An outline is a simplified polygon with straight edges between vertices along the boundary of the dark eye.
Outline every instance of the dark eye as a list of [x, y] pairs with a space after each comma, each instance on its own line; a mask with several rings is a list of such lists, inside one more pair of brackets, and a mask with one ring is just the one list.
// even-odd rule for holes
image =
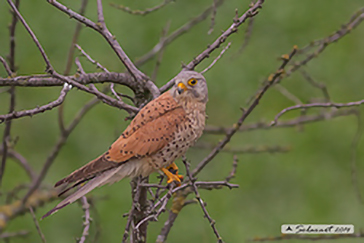
[[188, 79], [188, 84], [191, 86], [193, 86], [197, 84], [197, 80], [193, 78], [189, 80]]

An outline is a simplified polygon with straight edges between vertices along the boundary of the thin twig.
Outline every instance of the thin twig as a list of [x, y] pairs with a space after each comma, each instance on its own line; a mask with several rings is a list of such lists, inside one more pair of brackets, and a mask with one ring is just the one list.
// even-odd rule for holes
[[289, 91], [283, 86], [279, 84], [277, 84], [273, 87], [277, 90], [284, 96], [288, 99], [295, 103], [296, 104], [303, 104], [303, 102], [296, 96]]
[[211, 18], [210, 29], [209, 27], [208, 35], [209, 35], [213, 32], [215, 24], [215, 20], [217, 11], [217, 0], [213, 0], [213, 8]]
[[0, 61], [3, 65], [5, 70], [7, 73], [9, 77], [11, 77], [13, 73], [10, 67], [6, 61], [1, 55], [0, 57]]
[[94, 22], [79, 14], [55, 0], [49, 0], [49, 3], [60, 10], [66, 14], [71, 18], [73, 18], [98, 32], [102, 35], [112, 48], [127, 69], [136, 80], [137, 81], [144, 81], [148, 80], [145, 74], [138, 70], [131, 60], [126, 54], [116, 39], [110, 32], [106, 27], [103, 17], [101, 0], [98, 0], [98, 13], [99, 23], [94, 23]]
[[236, 32], [237, 32], [239, 26], [243, 23], [248, 19], [253, 17], [259, 13], [258, 11], [262, 6], [265, 0], [257, 0], [255, 4], [250, 8], [239, 18], [234, 20], [234, 23], [225, 31], [205, 50], [195, 58], [188, 64], [187, 64], [185, 68], [189, 70], [193, 70], [197, 65], [205, 59], [208, 58], [213, 51], [220, 47], [221, 44], [224, 43], [227, 38], [232, 34]]
[[190, 180], [192, 184], [192, 188], [195, 194], [196, 198], [199, 203], [201, 208], [203, 211], [204, 215], [207, 219], [208, 220], [213, 231], [219, 243], [221, 243], [224, 241], [218, 232], [218, 231], [215, 225], [216, 224], [209, 214], [201, 197], [198, 190], [196, 185], [195, 184], [195, 179], [193, 178], [191, 173], [189, 169], [189, 163], [185, 160], [187, 159], [183, 158], [183, 162], [185, 165], [186, 169], [186, 173]]
[[103, 66], [98, 62], [96, 61], [88, 54], [77, 44], [75, 44], [75, 47], [80, 51], [82, 55], [86, 57], [92, 64], [96, 65], [96, 67], [108, 73], [109, 71]]
[[338, 41], [344, 37], [348, 34], [360, 24], [364, 19], [364, 8], [362, 8], [353, 15], [348, 22], [349, 23], [344, 24], [340, 29], [333, 34], [320, 40], [312, 42], [312, 43], [298, 50], [298, 53], [304, 53], [308, 50], [312, 48], [314, 46], [318, 46], [318, 47], [314, 52], [310, 54], [303, 60], [295, 63], [287, 70], [286, 75], [288, 76], [305, 65], [309, 62], [314, 58], [319, 56], [326, 48], [329, 45]]
[[0, 232], [1, 232], [5, 229], [10, 221], [15, 218], [19, 216], [29, 212], [29, 207], [32, 207], [34, 209], [38, 208], [46, 203], [52, 202], [54, 200], [58, 199], [58, 195], [60, 191], [55, 189], [49, 189], [45, 190], [39, 190], [29, 197], [26, 203], [22, 203], [20, 199], [12, 202], [11, 204], [1, 205], [0, 210], [0, 219], [1, 217]]
[[359, 112], [356, 114], [357, 122], [357, 130], [353, 138], [351, 146], [351, 174], [352, 182], [354, 189], [355, 189], [358, 200], [361, 204], [364, 204], [364, 202], [361, 190], [360, 190], [358, 174], [357, 169], [357, 158], [358, 146], [363, 134], [363, 127], [362, 122], [361, 115]]
[[12, 232], [13, 233], [7, 232], [0, 234], [0, 239], [3, 239], [5, 241], [9, 239], [9, 238], [18, 237], [24, 237], [28, 236], [30, 232], [28, 231], [26, 231], [22, 230], [24, 231]]
[[235, 155], [234, 155], [232, 167], [232, 169], [228, 176], [227, 176], [225, 180], [228, 182], [233, 178], [234, 178], [237, 170], [238, 162], [238, 157]]
[[325, 107], [323, 108], [332, 107], [338, 108], [349, 107], [358, 106], [364, 104], [364, 100], [360, 100], [355, 102], [341, 103], [330, 103], [332, 102], [326, 103], [319, 103], [303, 104], [292, 106], [284, 109], [276, 115], [274, 119], [271, 123], [272, 126], [274, 126], [277, 122], [280, 117], [284, 114], [290, 111], [300, 109], [305, 109], [317, 107]]
[[[82, 27], [83, 27], [81, 23], [77, 21], [74, 33], [72, 39], [71, 45], [69, 49], [66, 66], [65, 70], [63, 74], [65, 75], [69, 75], [70, 71], [72, 66], [74, 53], [75, 49], [75, 46], [78, 40]], [[79, 12], [82, 16], [85, 13], [88, 2], [88, 0], [82, 0], [81, 5]]]
[[[221, 152], [237, 154], [252, 153], [254, 154], [259, 153], [283, 153], [288, 152], [292, 149], [291, 148], [290, 146], [282, 146], [276, 145], [278, 146], [271, 146], [262, 145], [258, 146], [248, 146], [240, 148], [232, 148], [226, 147], [219, 152]], [[207, 143], [199, 142], [191, 148], [200, 149], [204, 149], [209, 150], [214, 149], [215, 145], [211, 143]]]
[[[9, 60], [10, 64], [8, 67], [5, 60], [1, 56], [0, 59], [2, 62], [10, 77], [13, 77], [15, 72], [15, 30], [17, 25], [18, 19], [14, 11], [13, 14], [11, 23], [9, 27], [10, 37], [10, 47]], [[8, 144], [11, 139], [11, 129], [12, 121], [8, 119], [5, 123], [5, 126], [3, 136], [3, 140], [2, 144], [3, 150], [1, 161], [0, 170], [0, 187], [2, 183], [2, 180], [5, 170], [8, 153], [8, 149], [9, 145]], [[9, 108], [9, 113], [12, 113], [15, 109], [15, 87], [11, 87], [8, 91], [10, 95]], [[15, 8], [18, 8], [20, 1], [16, 0], [15, 3]]]
[[163, 3], [160, 4], [151, 8], [150, 8], [143, 10], [132, 10], [128, 7], [127, 6], [119, 5], [112, 3], [110, 3], [111, 6], [116, 8], [133, 15], [139, 15], [144, 16], [155, 11], [160, 9], [165, 6], [171, 2], [173, 1], [171, 0], [164, 0]]
[[99, 100], [95, 98], [94, 98], [87, 103], [83, 106], [83, 107], [76, 115], [73, 120], [67, 128], [66, 128], [64, 133], [62, 133], [57, 142], [48, 156], [37, 179], [33, 182], [29, 190], [26, 194], [22, 200], [23, 203], [36, 191], [45, 177], [48, 171], [48, 170], [53, 163], [61, 148], [62, 148], [66, 141], [69, 135], [73, 130], [79, 123], [86, 113], [99, 102]]
[[[163, 42], [159, 41], [152, 49], [141, 57], [135, 62], [137, 66], [140, 66], [144, 64], [148, 61], [150, 60], [166, 46], [185, 33], [186, 33], [193, 27], [207, 18], [211, 12], [214, 6], [210, 6], [201, 13], [201, 14], [189, 21], [185, 24], [176, 30], [171, 34], [167, 37], [165, 38]], [[218, 7], [222, 4], [224, 0], [218, 0], [217, 5]], [[161, 89], [161, 92], [164, 92], [166, 90]]]
[[256, 94], [255, 98], [247, 110], [244, 110], [242, 115], [237, 122], [226, 134], [225, 138], [221, 141], [218, 144], [196, 167], [192, 172], [192, 176], [196, 176], [225, 146], [230, 141], [232, 137], [239, 129], [245, 120], [249, 115], [255, 108], [259, 103], [259, 102], [265, 93], [277, 80], [281, 79], [283, 72], [284, 74], [284, 69], [288, 63], [296, 53], [297, 48], [296, 45], [288, 56], [287, 54], [287, 59], [284, 59], [282, 63], [275, 73], [271, 74], [268, 78], [263, 88]]
[[[234, 19], [234, 21], [232, 25], [225, 31], [210, 45], [200, 54], [184, 67], [184, 68], [188, 70], [192, 70], [200, 63], [205, 59], [208, 58], [213, 51], [220, 47], [221, 44], [224, 43], [229, 36], [234, 33], [237, 32], [239, 26], [243, 23], [248, 19], [253, 17], [259, 13], [258, 11], [262, 6], [265, 0], [257, 0], [257, 2], [250, 8], [239, 18]], [[160, 88], [160, 90], [162, 93], [169, 89], [173, 86], [174, 80], [172, 79]]]
[[[156, 80], [157, 75], [160, 65], [162, 61], [163, 56], [166, 45], [162, 44], [162, 48], [160, 50], [158, 54], [157, 60], [155, 66], [155, 67], [151, 76], [151, 80]], [[160, 39], [160, 43], [162, 43], [165, 41], [167, 33], [168, 33], [170, 27], [171, 21], [168, 21], [165, 27], [163, 28]]]
[[325, 84], [316, 82], [309, 74], [309, 73], [302, 69], [300, 69], [300, 72], [303, 77], [313, 86], [321, 90], [325, 98], [325, 101], [328, 102], [331, 100], [327, 88]]
[[203, 74], [213, 67], [215, 64], [222, 56], [229, 47], [230, 47], [231, 43], [232, 42], [229, 42], [226, 47], [224, 47], [222, 51], [220, 53], [213, 61], [209, 66], [202, 71], [201, 70], [201, 74]]
[[245, 31], [244, 36], [244, 40], [242, 45], [239, 50], [238, 49], [237, 55], [240, 55], [246, 48], [250, 42], [251, 37], [253, 30], [254, 22], [254, 18], [250, 18], [248, 21], [246, 30]]
[[[318, 114], [312, 115], [303, 115], [289, 120], [283, 121], [278, 121], [276, 125], [272, 127], [269, 122], [259, 122], [250, 124], [242, 125], [238, 131], [241, 132], [260, 130], [268, 130], [276, 128], [280, 128], [293, 127], [300, 125], [321, 121], [329, 120], [337, 117], [353, 115], [357, 114], [357, 109], [345, 109], [337, 110], [333, 110], [322, 112]], [[225, 134], [231, 130], [231, 127], [221, 127], [217, 126], [207, 125], [204, 131], [206, 133], [218, 135], [221, 134]]]
[[4, 115], [0, 115], [0, 123], [10, 120], [20, 118], [26, 116], [30, 116], [30, 117], [36, 114], [42, 113], [48, 110], [51, 110], [56, 107], [63, 103], [64, 100], [69, 90], [69, 86], [65, 85], [63, 89], [61, 91], [59, 97], [55, 100], [45, 105], [37, 107], [33, 109], [20, 111], [14, 111], [10, 113]]
[[132, 188], [132, 195], [134, 195], [132, 203], [132, 206], [130, 211], [128, 217], [124, 232], [122, 242], [125, 243], [126, 243], [127, 240], [129, 236], [130, 227], [131, 227], [135, 211], [137, 210], [138, 204], [138, 200], [140, 196], [141, 190], [139, 190], [141, 180], [140, 176], [137, 180], [135, 188]]
[[47, 72], [51, 72], [54, 70], [51, 64], [49, 59], [40, 43], [35, 35], [25, 20], [19, 12], [17, 8], [11, 0], [7, 0], [8, 3], [16, 15], [27, 31], [30, 35], [36, 45], [42, 56], [47, 66], [46, 69]]
[[[13, 150], [14, 149], [9, 149], [8, 152], [8, 156], [15, 159], [23, 168], [28, 175], [31, 181], [34, 181], [35, 177], [36, 179], [36, 174], [32, 168], [31, 167], [27, 160], [19, 153]], [[3, 154], [3, 148], [0, 148], [0, 154]]]
[[38, 222], [38, 221], [35, 215], [32, 207], [30, 205], [29, 210], [31, 215], [34, 223], [36, 227], [38, 233], [43, 243], [46, 243], [46, 240], [44, 234], [43, 234]]
[[90, 212], [89, 210], [90, 206], [88, 202], [87, 203], [87, 199], [84, 195], [83, 197], [81, 197], [82, 208], [84, 211], [84, 219], [83, 226], [84, 226], [81, 238], [80, 239], [78, 242], [79, 243], [84, 243], [86, 240], [86, 238], [89, 234], [89, 230], [91, 221]]

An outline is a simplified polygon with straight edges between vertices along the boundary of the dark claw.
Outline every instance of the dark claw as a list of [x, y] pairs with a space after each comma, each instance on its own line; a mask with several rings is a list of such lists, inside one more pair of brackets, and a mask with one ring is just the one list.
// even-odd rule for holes
[[178, 172], [179, 171], [172, 168], [169, 168], [168, 171], [175, 175], [177, 175]]

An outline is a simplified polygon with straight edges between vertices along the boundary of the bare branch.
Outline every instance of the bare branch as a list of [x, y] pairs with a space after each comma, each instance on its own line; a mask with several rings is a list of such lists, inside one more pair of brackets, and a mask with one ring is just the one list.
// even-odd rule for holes
[[11, 233], [7, 232], [0, 234], [0, 239], [6, 240], [10, 238], [17, 237], [24, 237], [29, 236], [27, 235], [31, 232], [27, 231], [17, 231], [19, 232], [15, 232]]
[[359, 185], [359, 181], [357, 169], [357, 158], [358, 146], [361, 138], [363, 134], [363, 129], [361, 115], [359, 112], [356, 114], [357, 120], [357, 130], [353, 138], [351, 146], [351, 173], [352, 183], [356, 193], [358, 199], [361, 204], [364, 204], [364, 201], [361, 190]]
[[137, 15], [145, 16], [146, 15], [160, 9], [165, 6], [171, 2], [173, 1], [171, 0], [164, 0], [163, 3], [160, 4], [151, 8], [143, 10], [132, 10], [128, 7], [127, 6], [119, 5], [112, 3], [109, 4], [114, 7], [130, 14]]
[[209, 35], [213, 32], [215, 24], [215, 20], [217, 11], [217, 0], [213, 0], [213, 9], [211, 17], [211, 21], [210, 28], [208, 32]]
[[0, 115], [0, 123], [10, 120], [23, 117], [26, 116], [32, 116], [36, 114], [46, 112], [44, 111], [50, 110], [62, 104], [69, 90], [69, 86], [67, 84], [61, 91], [60, 95], [56, 100], [49, 103], [45, 105], [28, 110], [18, 111], [14, 111], [8, 114], [2, 115]]
[[315, 41], [305, 47], [302, 48], [298, 50], [298, 53], [304, 53], [308, 50], [312, 48], [314, 46], [318, 46], [318, 47], [314, 52], [310, 54], [303, 60], [292, 65], [286, 73], [287, 76], [291, 75], [294, 72], [300, 68], [305, 65], [314, 58], [318, 56], [325, 50], [327, 46], [338, 41], [351, 32], [351, 30], [355, 29], [364, 19], [364, 8], [362, 8], [353, 15], [350, 19], [348, 23], [342, 26], [342, 28], [333, 34], [320, 40]]
[[243, 23], [249, 18], [251, 18], [258, 14], [258, 9], [262, 7], [264, 0], [257, 0], [255, 4], [244, 13], [240, 18], [236, 19], [232, 25], [210, 45], [209, 45], [207, 49], [205, 50], [190, 62], [185, 68], [189, 70], [193, 70], [196, 66], [211, 54], [215, 49], [219, 48], [221, 44], [225, 42], [225, 41], [229, 36], [237, 31], [239, 26]]
[[[236, 154], [253, 153], [282, 153], [287, 152], [291, 150], [291, 146], [269, 146], [261, 145], [259, 146], [248, 146], [240, 148], [230, 148], [226, 147], [219, 152], [223, 152]], [[199, 142], [191, 148], [200, 149], [204, 149], [208, 150], [212, 149], [216, 146], [210, 143], [205, 143]]]
[[[144, 64], [151, 59], [158, 53], [166, 46], [176, 39], [182, 35], [187, 32], [194, 26], [207, 18], [211, 12], [214, 6], [210, 6], [203, 12], [198, 16], [194, 18], [175, 31], [163, 40], [158, 43], [148, 52], [136, 61], [136, 66], [140, 66]], [[217, 6], [220, 6], [223, 2], [225, 0], [220, 0], [217, 2]], [[160, 88], [162, 89], [160, 89], [162, 93], [167, 89], [165, 89]]]
[[349, 107], [358, 106], [363, 104], [364, 102], [364, 100], [360, 100], [360, 101], [345, 103], [330, 103], [332, 102], [326, 103], [318, 103], [304, 104], [292, 106], [284, 109], [276, 115], [274, 119], [271, 123], [272, 127], [273, 126], [278, 122], [276, 121], [284, 114], [290, 111], [300, 109], [306, 109], [316, 107], [325, 107], [323, 108], [332, 107], [338, 108]]
[[89, 234], [89, 229], [91, 221], [90, 213], [89, 210], [90, 206], [88, 202], [87, 203], [87, 199], [84, 195], [83, 197], [81, 197], [82, 208], [84, 211], [84, 224], [83, 222], [84, 227], [81, 238], [80, 239], [78, 242], [79, 243], [84, 243], [86, 240], [86, 238]]
[[69, 135], [88, 111], [95, 105], [99, 102], [98, 99], [94, 98], [87, 103], [86, 104], [78, 113], [70, 124], [61, 135], [50, 153], [47, 158], [37, 179], [33, 181], [31, 187], [22, 200], [22, 202], [25, 202], [39, 187], [41, 183], [45, 177], [48, 171], [48, 170], [53, 163], [61, 148], [62, 148], [66, 141]]
[[195, 179], [193, 178], [189, 169], [189, 165], [185, 158], [183, 158], [183, 162], [185, 165], [186, 169], [186, 173], [190, 180], [192, 184], [192, 188], [196, 196], [196, 198], [199, 203], [201, 208], [202, 208], [204, 215], [208, 220], [219, 243], [221, 243], [223, 242], [222, 238], [218, 232], [218, 231], [215, 225], [215, 221], [213, 220], [209, 214], [201, 197], [195, 184]]
[[220, 53], [213, 61], [209, 66], [202, 71], [201, 70], [201, 74], [203, 74], [212, 68], [215, 64], [222, 56], [229, 47], [230, 47], [231, 43], [230, 41], [227, 46], [223, 48], [223, 49]]
[[[36, 178], [36, 174], [32, 168], [31, 167], [27, 160], [19, 153], [11, 149], [9, 149], [8, 152], [8, 156], [15, 159], [21, 165], [28, 175], [31, 181], [32, 181]], [[3, 148], [0, 148], [0, 154], [3, 154]]]
[[[126, 73], [121, 73], [111, 72], [107, 73], [101, 72], [96, 73], [90, 73], [72, 76], [65, 76], [81, 84], [86, 85], [92, 83], [99, 83], [112, 82], [117, 84], [124, 85], [130, 88], [135, 92], [141, 92], [139, 85], [135, 83], [130, 75]], [[0, 86], [9, 86], [32, 87], [38, 87], [61, 86], [65, 85], [63, 81], [55, 77], [51, 77], [48, 75], [33, 75], [29, 76], [20, 76], [12, 78], [0, 78]]]
[[246, 30], [245, 31], [244, 40], [242, 45], [237, 53], [237, 55], [241, 54], [245, 49], [248, 45], [250, 41], [253, 30], [254, 22], [254, 18], [250, 18], [248, 21]]
[[[78, 23], [77, 21], [76, 26], [72, 40], [71, 45], [69, 49], [67, 61], [65, 70], [63, 74], [65, 75], [69, 75], [72, 66], [74, 53], [75, 48], [75, 44], [77, 43], [79, 36], [81, 30], [83, 26], [82, 25], [79, 21]], [[88, 0], [82, 0], [81, 5], [79, 12], [82, 16], [85, 13], [88, 2]]]
[[[158, 54], [157, 59], [155, 66], [155, 67], [151, 76], [152, 81], [153, 80], [156, 80], [157, 75], [163, 56], [166, 45], [162, 45], [162, 47]], [[160, 43], [163, 43], [165, 41], [167, 33], [168, 33], [170, 27], [171, 21], [168, 21], [165, 27], [163, 28], [160, 39]]]
[[[145, 81], [149, 79], [146, 75], [139, 71], [126, 54], [118, 42], [115, 38], [109, 31], [106, 27], [105, 22], [98, 24], [94, 22], [79, 14], [55, 0], [48, 0], [49, 3], [60, 10], [66, 14], [71, 18], [73, 18], [98, 32], [102, 35], [112, 48], [127, 69], [136, 80], [137, 81]], [[100, 13], [102, 13], [102, 5], [100, 0], [98, 3], [98, 15], [100, 21]], [[103, 14], [101, 19], [103, 22]]]
[[228, 176], [227, 176], [225, 180], [228, 182], [233, 178], [235, 177], [236, 172], [238, 164], [238, 157], [235, 155], [234, 154], [232, 169]]
[[8, 74], [10, 77], [11, 77], [13, 73], [10, 67], [4, 58], [0, 56], [0, 60], [3, 65], [5, 70]]
[[[269, 130], [274, 128], [278, 128], [293, 127], [304, 124], [332, 119], [338, 117], [352, 115], [358, 113], [356, 109], [343, 109], [341, 110], [333, 110], [326, 112], [322, 112], [318, 114], [314, 115], [305, 115], [285, 121], [277, 121], [276, 126], [271, 126], [270, 122], [261, 122], [250, 124], [243, 125], [239, 128], [239, 132], [251, 131], [260, 130]], [[233, 128], [227, 127], [220, 127], [208, 125], [205, 128], [205, 133], [214, 134], [218, 135], [219, 134], [225, 134]]]
[[283, 86], [279, 84], [277, 84], [273, 87], [277, 90], [284, 96], [288, 99], [295, 103], [296, 104], [303, 104], [303, 102], [296, 96], [289, 91]]
[[17, 8], [11, 0], [7, 0], [8, 3], [16, 15], [27, 31], [30, 35], [40, 52], [47, 66], [46, 69], [47, 72], [51, 72], [54, 70], [51, 64], [49, 59], [46, 54], [43, 48], [35, 35], [29, 26], [19, 12]]
[[83, 55], [93, 64], [97, 66], [96, 67], [108, 73], [109, 71], [98, 62], [91, 58], [91, 56], [84, 51], [78, 44], [75, 44], [75, 46], [82, 54]]
[[196, 176], [219, 152], [219, 151], [225, 147], [225, 146], [230, 140], [234, 134], [238, 131], [242, 124], [248, 116], [255, 108], [259, 103], [260, 100], [268, 89], [278, 80], [279, 80], [284, 72], [284, 69], [288, 63], [296, 53], [297, 48], [296, 45], [288, 56], [287, 54], [287, 59], [284, 59], [283, 62], [277, 70], [277, 71], [269, 76], [266, 83], [262, 89], [258, 93], [253, 101], [246, 111], [243, 111], [243, 113], [236, 124], [234, 124], [233, 128], [228, 131], [225, 137], [210, 153], [210, 154], [201, 161], [192, 172], [192, 176]]
[[37, 219], [35, 215], [32, 207], [30, 205], [29, 210], [31, 215], [34, 223], [36, 227], [38, 233], [41, 238], [42, 242], [45, 243], [46, 243], [46, 240], [44, 234], [42, 232]]
[[328, 92], [327, 88], [325, 84], [316, 82], [305, 70], [301, 69], [300, 68], [300, 72], [303, 77], [313, 86], [321, 90], [325, 98], [326, 103], [327, 102], [330, 101], [330, 96]]
[[32, 194], [25, 203], [22, 203], [21, 200], [17, 200], [13, 202], [10, 204], [5, 205], [1, 205], [0, 210], [1, 225], [0, 226], [0, 232], [4, 230], [7, 225], [8, 221], [9, 222], [14, 218], [20, 215], [22, 215], [29, 212], [29, 207], [31, 207], [35, 209], [41, 206], [54, 200], [58, 199], [58, 195], [59, 191], [54, 189], [50, 190], [46, 190], [42, 191], [39, 190]]
[[[5, 60], [1, 56], [0, 59], [4, 66], [10, 77], [14, 76], [15, 68], [15, 31], [17, 23], [17, 15], [13, 12], [11, 24], [9, 28], [10, 32], [10, 51], [9, 58], [10, 66], [8, 66]], [[3, 140], [2, 144], [3, 150], [1, 161], [0, 170], [0, 185], [2, 184], [2, 180], [5, 170], [8, 152], [8, 144], [11, 139], [11, 127], [12, 123], [10, 119], [5, 122], [5, 127], [3, 136]], [[9, 113], [14, 112], [15, 108], [15, 87], [11, 87], [8, 91], [10, 95], [9, 108]], [[14, 7], [17, 8], [19, 7], [19, 0], [17, 0]]]
[[141, 190], [139, 190], [140, 185], [141, 181], [141, 178], [138, 178], [134, 189], [132, 185], [132, 191], [133, 199], [131, 209], [128, 215], [128, 219], [125, 228], [122, 241], [124, 243], [126, 242], [129, 236], [130, 228], [132, 224], [133, 218], [136, 210], [138, 206], [138, 200], [140, 196]]

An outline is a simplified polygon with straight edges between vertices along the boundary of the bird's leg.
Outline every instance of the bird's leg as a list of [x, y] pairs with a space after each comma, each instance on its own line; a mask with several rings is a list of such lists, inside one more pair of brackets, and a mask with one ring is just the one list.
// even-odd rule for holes
[[183, 176], [182, 175], [178, 175], [178, 168], [175, 163], [172, 163], [172, 164], [165, 168], [162, 168], [161, 171], [166, 175], [168, 179], [167, 182], [168, 184], [174, 181], [177, 181], [177, 184], [180, 185], [181, 185], [181, 180], [183, 180]]

